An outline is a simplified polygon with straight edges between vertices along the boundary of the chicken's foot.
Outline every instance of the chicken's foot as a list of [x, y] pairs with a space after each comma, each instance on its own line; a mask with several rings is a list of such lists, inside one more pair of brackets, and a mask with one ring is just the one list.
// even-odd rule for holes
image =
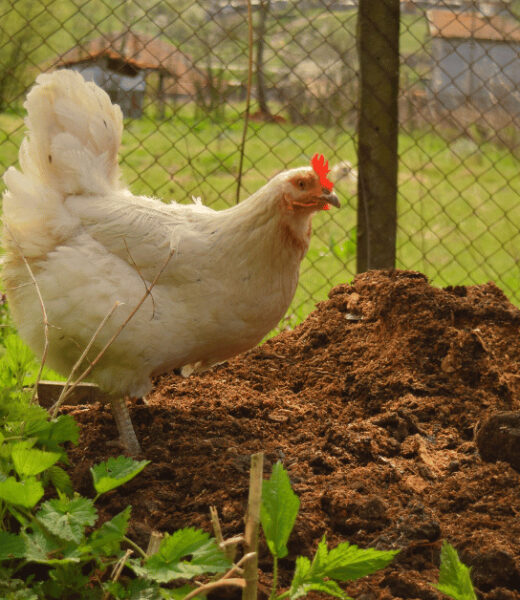
[[126, 398], [114, 398], [110, 400], [112, 410], [120, 437], [123, 444], [131, 456], [135, 456], [141, 453], [141, 448], [135, 433], [128, 409], [126, 402]]

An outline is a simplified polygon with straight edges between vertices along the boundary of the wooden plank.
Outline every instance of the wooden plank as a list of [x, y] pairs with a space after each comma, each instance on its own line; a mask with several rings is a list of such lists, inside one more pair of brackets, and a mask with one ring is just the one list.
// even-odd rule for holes
[[395, 268], [396, 253], [398, 145], [399, 41], [400, 0], [360, 0], [358, 23], [358, 43], [360, 66], [360, 105], [358, 129], [358, 165], [359, 169], [358, 184], [357, 241], [357, 273], [373, 269]]
[[[94, 384], [88, 383], [80, 383], [75, 387], [70, 396], [66, 400], [65, 405], [69, 405], [90, 404], [96, 402], [109, 402], [110, 398]], [[48, 381], [44, 380], [39, 382], [37, 392], [40, 405], [47, 409], [51, 407], [58, 399], [65, 385], [65, 382]]]

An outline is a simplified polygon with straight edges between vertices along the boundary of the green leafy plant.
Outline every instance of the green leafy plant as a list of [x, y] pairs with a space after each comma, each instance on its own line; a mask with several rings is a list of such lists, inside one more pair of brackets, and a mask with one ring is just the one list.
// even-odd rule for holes
[[[36, 507], [43, 494], [43, 486], [38, 477], [50, 463], [49, 453], [41, 453], [22, 463], [25, 479], [19, 481], [13, 476], [0, 481], [0, 495], [4, 507], [17, 523], [16, 531], [0, 531], [0, 563], [3, 576], [0, 586], [0, 598], [14, 598], [23, 591], [33, 598], [60, 599], [76, 597], [80, 594], [82, 598], [102, 598], [107, 593], [117, 598], [183, 598], [197, 588], [191, 585], [175, 590], [169, 590], [160, 586], [180, 579], [184, 581], [203, 574], [215, 574], [228, 570], [231, 564], [207, 533], [191, 528], [182, 529], [163, 538], [156, 553], [149, 556], [127, 536], [131, 510], [130, 506], [93, 530], [98, 518], [95, 502], [99, 496], [121, 486], [142, 471], [149, 461], [136, 461], [127, 457], [112, 458], [91, 468], [96, 497], [92, 500], [76, 494], [69, 496], [58, 490], [58, 498], [46, 500]], [[29, 578], [23, 586], [21, 582], [15, 587], [15, 574], [26, 569], [33, 563], [47, 567], [46, 577], [38, 580]], [[118, 564], [125, 565], [142, 581], [138, 584], [135, 577], [126, 576], [120, 581], [108, 577], [109, 569], [115, 570]], [[129, 558], [131, 551], [137, 553], [137, 558]]]
[[329, 550], [325, 536], [319, 543], [317, 550], [312, 560], [302, 556], [297, 557], [295, 570], [290, 587], [287, 591], [278, 594], [278, 560], [288, 555], [287, 543], [295, 522], [299, 509], [300, 501], [292, 489], [288, 474], [279, 461], [274, 465], [271, 477], [263, 483], [260, 518], [267, 545], [273, 557], [273, 583], [269, 600], [296, 599], [304, 596], [311, 591], [321, 591], [335, 597], [345, 599], [349, 597], [341, 590], [338, 582], [353, 581], [385, 567], [391, 562], [398, 551], [381, 551], [373, 549], [362, 549], [346, 541]]
[[76, 443], [78, 439], [78, 427], [71, 416], [63, 415], [56, 419], [50, 420], [46, 411], [30, 401], [28, 395], [19, 389], [0, 388], [0, 530], [4, 530], [9, 526], [8, 519], [13, 517], [20, 509], [33, 509], [43, 496], [45, 487], [52, 485], [57, 492], [70, 496], [72, 489], [69, 476], [60, 464], [67, 465], [68, 459], [62, 444], [68, 442]]
[[462, 563], [454, 547], [444, 540], [441, 550], [441, 558], [439, 578], [438, 584], [434, 584], [434, 587], [454, 600], [476, 600], [476, 596], [470, 576], [472, 570]]
[[135, 572], [159, 583], [166, 583], [176, 579], [187, 579], [209, 573], [216, 573], [221, 572], [229, 568], [231, 564], [218, 547], [214, 539], [204, 532], [193, 528], [186, 528], [177, 531], [173, 534], [164, 536], [157, 552], [145, 560], [143, 566], [135, 563], [131, 565]]
[[[7, 303], [4, 295], [0, 293], [0, 389], [4, 391], [8, 390], [12, 392], [22, 390], [24, 386], [33, 386], [40, 368], [40, 363], [29, 348], [17, 334], [11, 321]], [[61, 376], [45, 366], [43, 372], [44, 378], [62, 380]]]
[[[61, 452], [44, 450], [33, 447], [35, 442], [42, 439], [47, 443], [50, 438], [54, 447], [62, 441], [77, 441], [77, 427], [70, 417], [59, 417], [54, 422], [46, 420], [51, 430], [43, 427], [43, 419], [36, 433], [41, 436], [22, 441], [6, 442], [5, 435], [0, 448], [3, 460], [0, 478], [0, 500], [4, 531], [0, 532], [0, 559], [6, 579], [12, 579], [14, 574], [33, 563], [47, 566], [49, 570], [45, 580], [35, 582], [30, 588], [37, 598], [66, 598], [68, 594], [78, 591], [89, 581], [80, 571], [85, 563], [95, 562], [100, 572], [104, 572], [111, 562], [105, 551], [108, 540], [124, 542], [128, 521], [118, 516], [87, 535], [85, 530], [94, 526], [98, 516], [92, 500], [70, 492], [71, 488], [70, 482], [61, 471], [54, 471], [46, 477], [46, 472], [57, 468], [55, 463], [64, 457]], [[139, 463], [124, 457], [126, 473], [122, 478], [115, 472], [110, 490], [126, 482], [130, 471], [135, 475], [146, 465], [146, 460]], [[44, 487], [52, 482], [59, 497], [47, 500], [37, 506], [44, 494]], [[57, 425], [58, 429], [65, 418], [70, 426], [62, 428], [62, 434], [68, 431], [72, 435], [58, 435], [52, 428]], [[4, 584], [0, 582], [0, 591], [5, 595]], [[97, 469], [107, 469], [106, 464], [102, 463]], [[118, 552], [112, 554], [112, 561], [118, 558]], [[58, 480], [65, 485], [55, 484]], [[124, 514], [129, 516], [129, 510]]]
[[[147, 599], [196, 597], [198, 587], [186, 581], [202, 574], [215, 574], [228, 570], [231, 564], [209, 534], [191, 528], [183, 529], [163, 538], [156, 552], [150, 556], [127, 536], [131, 512], [129, 506], [104, 524], [98, 525], [98, 513], [95, 504], [99, 497], [128, 482], [145, 468], [149, 461], [138, 461], [123, 456], [111, 458], [90, 468], [95, 492], [93, 500], [74, 493], [72, 483], [65, 469], [68, 463], [65, 444], [78, 442], [79, 430], [72, 416], [62, 415], [54, 419], [41, 407], [32, 401], [30, 393], [24, 390], [28, 371], [34, 370], [34, 358], [23, 343], [12, 333], [0, 337], [4, 352], [0, 356], [0, 598], [10, 600], [88, 598], [138, 598]], [[169, 589], [179, 578], [184, 584], [181, 588]]]
[[120, 456], [116, 458], [110, 458], [105, 462], [99, 464], [91, 468], [91, 475], [92, 473], [94, 487], [97, 493], [96, 499], [100, 495], [118, 487], [130, 480], [143, 470], [150, 461], [135, 461], [127, 457]]

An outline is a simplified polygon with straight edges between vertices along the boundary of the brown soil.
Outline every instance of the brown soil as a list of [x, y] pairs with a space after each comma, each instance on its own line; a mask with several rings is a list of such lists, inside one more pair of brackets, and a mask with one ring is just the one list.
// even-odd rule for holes
[[[472, 570], [473, 580], [484, 599], [520, 599], [520, 476], [495, 447], [494, 462], [482, 461], [474, 440], [477, 423], [494, 412], [520, 410], [520, 313], [494, 284], [436, 289], [419, 272], [379, 271], [358, 275], [350, 285], [337, 285], [302, 325], [203, 375], [184, 379], [174, 374], [160, 379], [146, 406], [142, 400], [131, 403], [131, 412], [145, 456], [153, 462], [133, 481], [97, 501], [106, 518], [132, 504], [133, 522], [132, 537], [145, 545], [152, 529], [171, 531], [191, 524], [210, 530], [208, 507], [217, 506], [226, 538], [243, 530], [250, 454], [265, 451], [267, 474], [275, 461], [282, 460], [301, 499], [301, 509], [289, 547], [290, 555], [281, 562], [281, 583], [287, 586], [297, 554], [311, 555], [324, 532], [332, 546], [345, 539], [360, 546], [402, 550], [392, 565], [383, 571], [345, 587], [349, 594], [359, 599], [421, 598], [427, 600], [441, 597], [429, 584], [437, 580], [441, 540], [449, 540]], [[108, 443], [117, 436], [109, 408], [98, 405], [69, 408], [83, 427], [80, 445], [71, 451], [73, 479], [82, 493], [92, 495], [89, 466], [121, 451]], [[262, 591], [267, 589], [272, 564], [263, 545], [260, 558]], [[485, 447], [485, 427], [478, 431]], [[228, 591], [219, 598], [239, 597]]]

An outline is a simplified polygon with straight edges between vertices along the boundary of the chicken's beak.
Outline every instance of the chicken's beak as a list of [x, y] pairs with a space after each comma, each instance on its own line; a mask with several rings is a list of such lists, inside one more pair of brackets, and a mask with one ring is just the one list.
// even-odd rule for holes
[[338, 198], [336, 194], [333, 192], [323, 188], [323, 192], [320, 198], [326, 205], [332, 205], [338, 208], [341, 206]]

